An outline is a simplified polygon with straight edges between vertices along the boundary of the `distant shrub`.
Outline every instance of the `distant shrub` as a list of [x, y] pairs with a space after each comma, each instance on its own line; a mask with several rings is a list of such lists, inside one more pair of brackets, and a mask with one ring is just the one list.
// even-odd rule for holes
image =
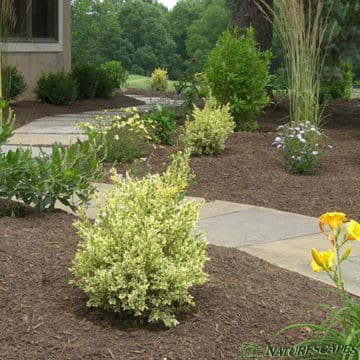
[[224, 106], [218, 106], [216, 101], [214, 98], [210, 98], [205, 101], [205, 106], [202, 110], [196, 107], [193, 112], [193, 121], [189, 117], [185, 123], [185, 130], [182, 141], [190, 153], [200, 155], [212, 155], [217, 154], [224, 150], [226, 141], [231, 133], [233, 132], [235, 125], [230, 111], [230, 107], [228, 104]]
[[172, 109], [165, 108], [158, 105], [154, 112], [144, 115], [145, 122], [149, 129], [149, 131], [153, 138], [156, 143], [167, 145], [174, 145], [176, 138], [177, 131], [176, 114]]
[[101, 71], [102, 70], [112, 79], [114, 88], [120, 88], [124, 86], [129, 76], [128, 72], [124, 69], [121, 62], [117, 61], [108, 61], [100, 66]]
[[85, 63], [83, 64], [79, 64], [74, 67], [72, 71], [72, 77], [76, 82], [78, 86], [78, 99], [86, 99], [95, 97], [99, 76], [98, 67], [94, 64]]
[[233, 30], [226, 31], [219, 39], [215, 48], [210, 52], [207, 63], [206, 72], [207, 78], [212, 91], [213, 96], [223, 105], [229, 103], [231, 112], [237, 125], [237, 130], [242, 130], [251, 131], [257, 128], [256, 117], [265, 106], [269, 104], [269, 98], [266, 91], [266, 88], [270, 80], [269, 70], [270, 52], [263, 52], [258, 51], [254, 37], [254, 30], [250, 27], [244, 36], [237, 31]]
[[350, 99], [352, 91], [352, 82], [353, 76], [352, 67], [351, 63], [343, 63], [338, 66], [325, 66], [323, 71], [321, 87], [320, 94], [321, 101], [324, 102], [334, 99]]
[[27, 88], [27, 85], [24, 76], [19, 72], [15, 66], [5, 65], [2, 69], [2, 93], [4, 98], [8, 100], [13, 100], [17, 98], [24, 93]]
[[35, 93], [37, 98], [47, 103], [59, 105], [63, 105], [68, 104], [75, 100], [77, 95], [77, 84], [72, 78], [70, 74], [64, 72], [48, 73], [43, 72], [40, 77], [36, 85], [35, 89]]
[[87, 306], [100, 308], [151, 323], [161, 323], [169, 327], [177, 324], [176, 315], [194, 305], [189, 289], [193, 285], [206, 283], [207, 275], [203, 270], [206, 259], [206, 241], [203, 233], [195, 231], [199, 209], [202, 204], [195, 201], [184, 200], [180, 202], [189, 180], [189, 172], [188, 157], [178, 153], [164, 175], [153, 175], [149, 174], [138, 180], [127, 175], [125, 179], [121, 179], [116, 173], [112, 178], [115, 187], [104, 197], [104, 205], [99, 208], [98, 217], [95, 222], [90, 221], [83, 212], [81, 220], [74, 223], [82, 240], [78, 248], [71, 271], [75, 278], [71, 282], [84, 291], [88, 297]]
[[109, 99], [113, 97], [114, 95], [115, 88], [115, 84], [113, 79], [110, 74], [100, 67], [98, 70], [98, 79], [95, 94], [96, 97], [100, 98]]
[[165, 91], [167, 88], [167, 70], [159, 68], [157, 68], [152, 72], [150, 81], [150, 85], [153, 90], [160, 91]]

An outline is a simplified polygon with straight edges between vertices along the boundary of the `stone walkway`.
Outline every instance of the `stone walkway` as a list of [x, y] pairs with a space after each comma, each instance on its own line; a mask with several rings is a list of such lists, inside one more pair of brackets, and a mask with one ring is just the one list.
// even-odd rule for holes
[[[35, 156], [39, 154], [41, 148], [44, 153], [51, 154], [51, 144], [58, 143], [64, 145], [69, 145], [79, 139], [85, 141], [86, 137], [77, 126], [80, 122], [92, 122], [96, 117], [100, 116], [106, 121], [110, 122], [112, 117], [116, 115], [126, 115], [126, 108], [119, 108], [117, 109], [109, 109], [105, 111], [91, 111], [78, 114], [69, 114], [46, 117], [33, 121], [26, 125], [14, 130], [14, 134], [9, 140], [6, 145], [2, 146], [2, 151], [6, 152], [20, 147], [25, 149], [31, 147]], [[139, 113], [152, 110], [157, 104], [168, 107], [176, 107], [182, 104], [184, 100], [177, 100], [165, 98], [151, 97], [147, 97], [135, 95], [130, 95], [134, 98], [144, 102], [146, 104], [135, 107]]]
[[[312, 273], [309, 265], [311, 260], [310, 250], [313, 246], [321, 250], [329, 249], [329, 243], [320, 233], [318, 226], [317, 219], [305, 216], [259, 207], [222, 201], [206, 202], [202, 210], [198, 228], [205, 231], [210, 244], [236, 248], [263, 259], [278, 266], [327, 283], [331, 283], [325, 273]], [[99, 115], [103, 115], [104, 119], [110, 116], [123, 114], [125, 109], [110, 109], [106, 113], [95, 111], [78, 114], [62, 115], [44, 118], [34, 121], [16, 130], [14, 135], [3, 149], [5, 151], [19, 147], [32, 147], [34, 155], [38, 153], [40, 147], [46, 152], [50, 152], [52, 143], [58, 142], [66, 146], [78, 138], [83, 139], [84, 135], [75, 126], [81, 121], [90, 121]], [[351, 256], [343, 265], [343, 269], [346, 286], [349, 291], [360, 296], [360, 244], [354, 242]], [[132, 96], [147, 103], [137, 108], [140, 112], [152, 109], [156, 103], [166, 106], [176, 106], [181, 105], [181, 101], [167, 99]], [[111, 185], [103, 184], [98, 184], [99, 195], [110, 189]], [[95, 205], [91, 204], [88, 210], [88, 215], [93, 218], [97, 215]]]

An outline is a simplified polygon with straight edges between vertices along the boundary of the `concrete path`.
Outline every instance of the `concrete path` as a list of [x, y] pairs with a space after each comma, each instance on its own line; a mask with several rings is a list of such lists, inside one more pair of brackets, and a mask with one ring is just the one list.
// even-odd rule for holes
[[[318, 225], [318, 219], [311, 217], [255, 206], [216, 200], [217, 201], [206, 202], [204, 206], [200, 211], [200, 219], [198, 223], [198, 229], [204, 231], [210, 244], [235, 248], [249, 253], [282, 268], [299, 273], [310, 278], [316, 279], [328, 284], [332, 284], [326, 273], [312, 273], [310, 266], [311, 259], [310, 250], [314, 247], [321, 251], [330, 249], [329, 242], [320, 232]], [[354, 241], [352, 253], [347, 261], [343, 263], [343, 273], [347, 290], [360, 296], [360, 243]], [[98, 213], [94, 201], [89, 207], [87, 212], [89, 217], [95, 218]], [[101, 199], [103, 193], [112, 189], [110, 184], [97, 184]], [[190, 199], [199, 200], [199, 198], [187, 198]], [[64, 207], [58, 206], [67, 211]]]

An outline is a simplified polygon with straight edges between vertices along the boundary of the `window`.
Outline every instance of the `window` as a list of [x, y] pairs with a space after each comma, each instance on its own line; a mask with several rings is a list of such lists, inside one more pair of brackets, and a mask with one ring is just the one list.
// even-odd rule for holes
[[14, 31], [12, 35], [13, 40], [18, 41], [45, 42], [53, 42], [58, 40], [58, 19], [59, 15], [58, 12], [59, 8], [58, 4], [58, 0], [15, 0], [14, 2], [16, 17], [16, 23]]

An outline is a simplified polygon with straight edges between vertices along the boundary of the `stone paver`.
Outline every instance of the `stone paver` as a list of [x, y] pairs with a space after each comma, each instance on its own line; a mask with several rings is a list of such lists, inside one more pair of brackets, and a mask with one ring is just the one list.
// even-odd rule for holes
[[16, 151], [16, 149], [21, 148], [25, 150], [30, 149], [32, 150], [32, 156], [35, 157], [41, 154], [42, 153], [44, 153], [48, 155], [51, 155], [52, 151], [51, 147], [47, 147], [45, 146], [41, 147], [41, 151], [40, 152], [40, 148], [36, 146], [30, 146], [22, 145], [24, 146], [14, 145], [3, 145], [1, 148], [1, 149], [5, 154], [9, 151]]
[[85, 135], [63, 134], [46, 134], [42, 133], [42, 134], [38, 133], [30, 134], [26, 133], [24, 134], [14, 134], [8, 141], [7, 145], [20, 145], [43, 146], [50, 146], [55, 143], [58, 143], [66, 146], [71, 144], [75, 142], [79, 139], [84, 142], [87, 138]]
[[291, 238], [298, 236], [312, 235], [319, 232], [317, 224], [313, 218], [265, 208], [257, 207], [251, 207], [240, 212], [234, 212], [229, 214], [221, 215], [208, 219], [201, 220], [198, 227], [207, 231], [209, 242], [216, 245], [220, 245], [232, 247], [238, 247], [263, 243]]

